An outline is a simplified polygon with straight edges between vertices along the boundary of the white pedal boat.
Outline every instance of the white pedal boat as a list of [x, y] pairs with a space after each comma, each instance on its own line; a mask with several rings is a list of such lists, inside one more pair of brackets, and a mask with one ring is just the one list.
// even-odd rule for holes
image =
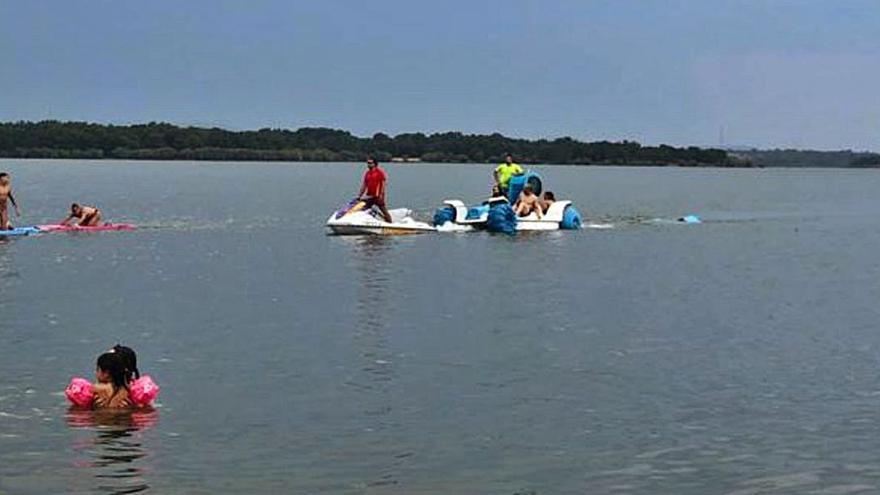
[[[559, 230], [566, 220], [566, 210], [572, 203], [567, 200], [560, 200], [554, 202], [540, 218], [534, 212], [524, 217], [518, 217], [516, 223], [516, 231], [544, 231]], [[451, 221], [460, 226], [469, 226], [475, 229], [484, 229], [488, 221], [489, 210], [494, 206], [505, 203], [509, 204], [506, 198], [491, 198], [483, 203], [485, 208], [478, 208], [479, 215], [474, 215], [474, 208], [468, 208], [461, 200], [446, 200], [442, 204], [451, 207], [455, 210], [455, 218]], [[569, 229], [579, 227], [564, 227]]]
[[463, 201], [455, 199], [445, 200], [442, 207], [435, 212], [434, 223], [439, 231], [455, 231], [451, 226], [457, 227], [461, 230], [483, 229], [495, 232], [535, 231], [574, 230], [581, 228], [581, 217], [569, 200], [558, 200], [552, 203], [545, 214], [539, 218], [534, 212], [524, 217], [515, 217], [511, 205], [527, 182], [539, 196], [543, 187], [540, 176], [531, 170], [522, 175], [511, 178], [508, 197], [498, 196], [487, 199], [481, 204], [469, 207]]

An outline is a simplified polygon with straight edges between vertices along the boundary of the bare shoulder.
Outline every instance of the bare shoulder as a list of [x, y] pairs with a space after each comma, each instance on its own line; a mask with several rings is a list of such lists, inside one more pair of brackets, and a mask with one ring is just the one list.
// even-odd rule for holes
[[101, 408], [119, 408], [128, 407], [129, 403], [128, 398], [128, 392], [125, 388], [114, 392], [112, 385], [99, 383], [93, 386], [93, 390], [96, 398], [95, 403], [96, 407]]
[[95, 394], [112, 394], [112, 389], [113, 391], [112, 385], [104, 383], [94, 383], [93, 386], [93, 390]]

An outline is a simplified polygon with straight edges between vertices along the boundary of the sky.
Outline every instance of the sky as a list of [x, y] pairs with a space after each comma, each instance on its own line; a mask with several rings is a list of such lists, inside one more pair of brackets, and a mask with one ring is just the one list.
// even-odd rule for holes
[[58, 119], [122, 124], [155, 121], [236, 129], [334, 127], [365, 137], [374, 133], [431, 132], [499, 133], [527, 138], [570, 136], [582, 140], [635, 140], [645, 144], [714, 145], [825, 149], [880, 150], [880, 3], [876, 0], [663, 0], [455, 0], [433, 1], [409, 0], [242, 0], [236, 1], [0, 0], [0, 121]]

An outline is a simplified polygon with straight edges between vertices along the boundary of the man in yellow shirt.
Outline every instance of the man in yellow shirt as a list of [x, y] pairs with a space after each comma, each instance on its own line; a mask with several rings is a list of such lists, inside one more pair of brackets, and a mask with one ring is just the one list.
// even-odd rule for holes
[[493, 172], [493, 176], [496, 184], [505, 197], [507, 194], [510, 179], [515, 175], [521, 175], [525, 173], [521, 166], [513, 162], [513, 157], [509, 152], [506, 156], [505, 163], [499, 164]]

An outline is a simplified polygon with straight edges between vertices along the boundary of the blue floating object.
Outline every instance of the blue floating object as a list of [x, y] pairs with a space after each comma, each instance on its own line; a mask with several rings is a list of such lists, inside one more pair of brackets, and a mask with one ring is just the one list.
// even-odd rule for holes
[[569, 205], [564, 208], [562, 223], [561, 221], [560, 225], [560, 229], [567, 230], [576, 230], [581, 228], [582, 223], [580, 214], [573, 206]]
[[455, 208], [447, 205], [440, 208], [436, 211], [433, 218], [433, 222], [435, 226], [439, 226], [443, 225], [448, 222], [451, 222], [455, 220], [456, 212]]
[[679, 218], [679, 222], [682, 222], [688, 224], [698, 224], [702, 223], [701, 219], [698, 216], [694, 215], [689, 215]]
[[492, 206], [489, 211], [486, 227], [489, 232], [497, 232], [512, 235], [516, 233], [517, 217], [510, 205], [507, 203], [500, 203]]
[[13, 229], [5, 230], [0, 230], [0, 237], [5, 236], [24, 236], [41, 232], [35, 227], [18, 227]]

